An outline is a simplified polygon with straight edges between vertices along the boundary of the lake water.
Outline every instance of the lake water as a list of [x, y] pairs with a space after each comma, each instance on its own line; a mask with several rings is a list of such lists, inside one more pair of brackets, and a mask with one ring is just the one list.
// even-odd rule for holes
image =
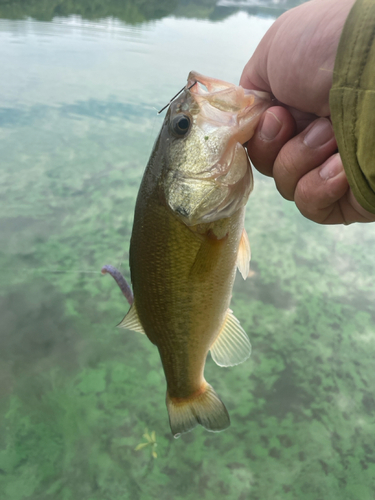
[[[249, 335], [254, 351], [249, 361], [225, 370], [207, 359], [206, 376], [228, 407], [233, 424], [224, 433], [212, 434], [199, 427], [175, 441], [170, 432], [165, 404], [165, 382], [157, 349], [143, 336], [115, 328], [129, 308], [112, 279], [99, 273], [103, 264], [114, 264], [129, 278], [128, 251], [136, 193], [162, 118], [156, 114], [183, 85], [190, 70], [237, 83], [243, 67], [269, 26], [292, 2], [250, 2], [240, 10], [235, 2], [189, 1], [91, 3], [86, 2], [0, 4], [0, 500], [177, 500], [181, 499], [280, 500], [374, 500], [375, 483], [375, 283], [375, 224], [324, 228], [304, 219], [293, 205], [280, 197], [271, 180], [255, 173], [255, 189], [247, 205], [246, 226], [251, 243], [253, 276], [245, 282], [238, 275], [231, 306]], [[146, 431], [157, 444], [135, 451]]]

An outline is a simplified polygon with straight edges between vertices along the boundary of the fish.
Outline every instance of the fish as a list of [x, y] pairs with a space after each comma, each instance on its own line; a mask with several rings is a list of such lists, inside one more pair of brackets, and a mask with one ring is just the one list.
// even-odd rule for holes
[[158, 348], [167, 383], [166, 402], [171, 430], [174, 437], [190, 431], [199, 424], [209, 431], [216, 432], [226, 429], [231, 423], [226, 407], [210, 384], [204, 378], [205, 363], [209, 350], [214, 361], [222, 367], [234, 366], [246, 360], [251, 355], [251, 345], [247, 335], [229, 307], [237, 267], [245, 280], [249, 273], [250, 245], [244, 226], [245, 207], [253, 186], [252, 168], [244, 144], [252, 137], [262, 114], [272, 104], [269, 93], [249, 90], [193, 71], [188, 74], [187, 84], [179, 96], [171, 102], [142, 179], [136, 202], [129, 254], [130, 271], [134, 297], [129, 301], [132, 305], [119, 326], [142, 333]]

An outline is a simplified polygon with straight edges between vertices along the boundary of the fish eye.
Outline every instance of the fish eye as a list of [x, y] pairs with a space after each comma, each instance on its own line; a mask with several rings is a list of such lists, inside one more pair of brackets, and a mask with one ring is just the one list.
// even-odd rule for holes
[[190, 128], [190, 124], [191, 122], [190, 117], [184, 114], [180, 114], [173, 119], [171, 124], [173, 132], [178, 136], [181, 137], [185, 135], [186, 135]]

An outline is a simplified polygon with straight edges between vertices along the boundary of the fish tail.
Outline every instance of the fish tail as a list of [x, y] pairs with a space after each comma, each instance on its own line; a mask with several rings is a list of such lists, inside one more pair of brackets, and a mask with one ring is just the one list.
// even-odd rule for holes
[[212, 387], [212, 386], [205, 382], [200, 390], [196, 393], [186, 398], [174, 398], [169, 396], [167, 391], [166, 403], [169, 415], [170, 425], [174, 437], [177, 438], [183, 433], [190, 432], [198, 423], [211, 432], [216, 432], [226, 429], [230, 424], [230, 418], [225, 406]]

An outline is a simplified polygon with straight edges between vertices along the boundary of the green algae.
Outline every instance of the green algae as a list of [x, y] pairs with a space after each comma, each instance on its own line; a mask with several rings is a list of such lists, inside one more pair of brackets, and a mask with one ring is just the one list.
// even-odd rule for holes
[[[0, 497], [5, 500], [89, 500], [210, 499], [257, 500], [373, 500], [375, 485], [374, 309], [375, 295], [375, 226], [322, 227], [305, 220], [292, 204], [280, 198], [271, 180], [255, 175], [255, 188], [247, 208], [246, 225], [251, 245], [253, 276], [245, 282], [237, 275], [231, 307], [251, 339], [253, 350], [250, 360], [236, 367], [223, 370], [207, 359], [206, 377], [227, 405], [233, 425], [217, 435], [198, 428], [176, 440], [171, 437], [165, 403], [165, 381], [157, 350], [144, 336], [115, 328], [129, 308], [112, 280], [99, 274], [104, 263], [116, 264], [129, 278], [128, 249], [137, 189], [157, 130], [148, 107], [123, 107], [111, 98], [65, 106], [28, 108], [25, 113], [3, 112], [0, 130], [0, 286]], [[136, 451], [146, 427], [157, 435], [157, 460], [148, 449]]]
[[[253, 352], [250, 361], [231, 369], [220, 369], [209, 358], [205, 375], [227, 404], [233, 425], [221, 434], [209, 434], [200, 428], [176, 441], [170, 434], [165, 403], [165, 383], [157, 351], [144, 336], [114, 328], [128, 308], [115, 284], [98, 272], [104, 262], [121, 263], [126, 275], [132, 209], [143, 167], [123, 162], [96, 183], [89, 181], [102, 170], [102, 157], [91, 164], [90, 175], [84, 166], [70, 173], [68, 189], [61, 194], [61, 184], [40, 180], [29, 193], [27, 223], [19, 225], [15, 243], [10, 240], [1, 256], [1, 268], [17, 272], [2, 272], [1, 315], [7, 319], [2, 351], [2, 414], [0, 466], [0, 488], [8, 499], [98, 499], [195, 498], [204, 492], [204, 498], [299, 499], [371, 499], [374, 489], [374, 393], [373, 353], [375, 345], [373, 303], [375, 287], [369, 276], [375, 272], [371, 250], [375, 237], [373, 227], [331, 228], [315, 227], [279, 198], [271, 182], [260, 180], [250, 200], [246, 223], [253, 250], [253, 277], [244, 282], [237, 276], [232, 307], [252, 340]], [[134, 450], [146, 426], [158, 435], [158, 459]], [[39, 205], [46, 182], [56, 204], [65, 207], [64, 217]], [[30, 230], [30, 220], [50, 219], [49, 232]], [[33, 184], [33, 171], [23, 173], [24, 186]], [[26, 216], [21, 205], [18, 212], [13, 208], [13, 221]], [[33, 217], [32, 195], [37, 216]], [[15, 254], [15, 246], [26, 249]], [[82, 194], [75, 195], [78, 184]]]

